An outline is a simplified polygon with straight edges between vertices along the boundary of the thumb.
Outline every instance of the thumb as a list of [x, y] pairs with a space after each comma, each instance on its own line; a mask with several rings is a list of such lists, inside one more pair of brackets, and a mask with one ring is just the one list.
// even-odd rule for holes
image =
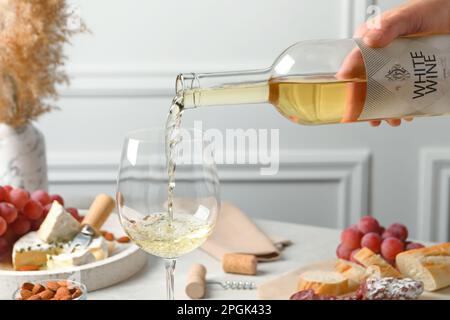
[[388, 11], [380, 16], [373, 18], [373, 20], [367, 23], [368, 25], [365, 33], [362, 40], [370, 47], [384, 47], [390, 43], [399, 36], [411, 34], [419, 32], [420, 18], [414, 11], [409, 8], [408, 9]]

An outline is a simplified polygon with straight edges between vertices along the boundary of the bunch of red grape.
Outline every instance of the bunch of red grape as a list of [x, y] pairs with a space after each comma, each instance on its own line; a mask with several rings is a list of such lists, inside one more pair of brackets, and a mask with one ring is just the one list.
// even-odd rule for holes
[[[49, 211], [53, 202], [56, 201], [64, 206], [64, 201], [62, 197], [58, 195], [49, 195], [45, 190], [38, 190], [31, 193], [21, 188], [14, 188], [10, 186], [0, 186], [0, 255], [9, 252], [16, 240], [30, 231], [35, 231], [39, 228]], [[65, 209], [73, 215], [79, 222], [83, 218], [79, 216], [77, 209], [72, 208]]]
[[371, 216], [363, 216], [357, 224], [353, 225], [342, 231], [341, 236], [341, 242], [337, 248], [336, 253], [338, 258], [356, 262], [353, 257], [359, 250], [360, 248], [365, 247], [376, 253], [381, 255], [385, 260], [394, 265], [396, 255], [404, 251], [424, 247], [423, 245], [418, 243], [407, 241], [408, 235], [408, 230], [406, 226], [399, 223], [395, 223], [391, 225], [386, 229], [380, 225], [378, 221]]

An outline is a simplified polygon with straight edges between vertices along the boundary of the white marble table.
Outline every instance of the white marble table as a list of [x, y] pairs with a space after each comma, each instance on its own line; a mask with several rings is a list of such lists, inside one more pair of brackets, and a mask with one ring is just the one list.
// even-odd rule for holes
[[[265, 220], [256, 220], [257, 225], [269, 235], [279, 235], [291, 240], [294, 244], [284, 250], [280, 260], [274, 262], [262, 263], [258, 264], [258, 276], [246, 276], [226, 274], [221, 270], [220, 262], [214, 259], [200, 249], [180, 258], [177, 264], [175, 276], [175, 299], [186, 299], [187, 297], [184, 292], [187, 271], [192, 263], [203, 263], [207, 269], [207, 280], [218, 281], [232, 280], [241, 281], [253, 281], [257, 284], [299, 266], [322, 260], [330, 259], [335, 256], [335, 250], [339, 240], [340, 231], [331, 229]], [[89, 293], [88, 299], [92, 300], [97, 299], [165, 299], [165, 273], [163, 263], [161, 259], [149, 256], [148, 264], [137, 274], [123, 282], [108, 288]], [[225, 290], [215, 286], [208, 286], [206, 299], [257, 299], [257, 290]]]

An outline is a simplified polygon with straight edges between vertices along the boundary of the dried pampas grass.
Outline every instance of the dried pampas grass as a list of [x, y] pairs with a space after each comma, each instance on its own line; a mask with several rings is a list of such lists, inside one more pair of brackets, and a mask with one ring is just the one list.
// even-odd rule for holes
[[50, 98], [57, 99], [56, 84], [68, 83], [68, 78], [62, 67], [66, 59], [63, 53], [63, 46], [73, 34], [81, 32], [86, 29], [81, 21], [76, 28], [72, 28], [73, 13], [69, 8], [65, 0], [0, 0], [0, 122], [15, 127], [23, 125], [54, 108], [45, 101]]

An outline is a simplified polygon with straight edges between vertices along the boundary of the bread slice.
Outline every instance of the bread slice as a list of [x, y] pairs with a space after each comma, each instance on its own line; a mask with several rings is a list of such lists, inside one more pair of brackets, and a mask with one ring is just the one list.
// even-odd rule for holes
[[361, 283], [365, 280], [366, 276], [366, 269], [359, 265], [349, 261], [339, 259], [335, 265], [335, 271], [341, 273], [348, 281], [348, 286], [350, 291], [354, 291], [358, 289]]
[[401, 273], [405, 276], [424, 283], [424, 289], [428, 291], [434, 291], [445, 287], [450, 286], [450, 243], [445, 243], [428, 247], [410, 250], [398, 254], [396, 258], [396, 263]]
[[375, 275], [379, 277], [387, 277], [402, 278], [401, 274], [398, 270], [393, 267], [379, 255], [375, 253], [368, 248], [364, 247], [357, 252], [354, 256], [354, 259], [364, 266], [370, 269], [366, 271], [368, 271], [369, 275]]
[[350, 292], [348, 285], [348, 280], [341, 273], [332, 271], [325, 271], [316, 270], [312, 271], [307, 271], [301, 274], [298, 285], [298, 291], [312, 289], [316, 294], [323, 295], [328, 295], [337, 296], [345, 294]]

